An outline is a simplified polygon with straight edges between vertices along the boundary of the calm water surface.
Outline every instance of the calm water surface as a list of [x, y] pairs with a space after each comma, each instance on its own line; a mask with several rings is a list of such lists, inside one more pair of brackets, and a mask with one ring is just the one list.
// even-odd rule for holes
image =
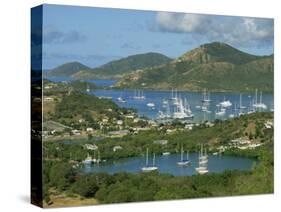
[[[111, 98], [115, 102], [121, 107], [137, 109], [139, 116], [145, 116], [151, 119], [157, 119], [159, 115], [159, 111], [166, 113], [168, 107], [163, 105], [163, 100], [168, 100], [169, 104], [169, 108], [171, 113], [174, 111], [175, 107], [169, 100], [171, 97], [171, 91], [166, 91], [146, 90], [142, 91], [146, 98], [143, 100], [137, 100], [133, 98], [135, 95], [135, 90], [125, 89], [119, 90], [109, 89], [93, 90], [89, 93], [100, 97], [104, 97]], [[228, 119], [230, 114], [232, 114], [237, 117], [239, 113], [240, 97], [240, 93], [211, 93], [210, 95], [211, 103], [207, 107], [208, 112], [203, 112], [201, 108], [202, 106], [202, 93], [198, 92], [186, 92], [182, 91], [177, 93], [182, 99], [186, 99], [195, 117], [189, 122], [199, 123], [207, 120], [212, 121], [216, 119], [220, 119], [223, 120]], [[253, 101], [255, 101], [255, 92], [251, 93], [242, 93], [241, 101], [241, 105], [245, 107], [241, 112], [247, 113], [250, 106]], [[226, 111], [225, 115], [219, 116], [215, 114], [219, 109], [216, 105], [225, 100], [230, 100], [233, 106], [226, 108]], [[267, 109], [258, 111], [269, 111], [274, 108], [273, 95], [268, 93], [262, 95], [262, 101], [267, 105]], [[109, 87], [113, 85], [118, 81], [114, 80], [85, 80], [100, 86]], [[68, 77], [48, 77], [48, 79], [56, 82], [65, 81], [70, 81], [75, 79]], [[152, 108], [147, 106], [148, 103], [154, 103], [156, 107]], [[118, 97], [122, 97], [126, 102], [122, 103], [118, 101]], [[258, 101], [260, 97], [258, 94]], [[234, 109], [236, 104], [236, 110]]]
[[[129, 172], [134, 173], [141, 172], [141, 168], [145, 166], [145, 156], [141, 157], [136, 157], [132, 158], [120, 159], [114, 161], [101, 163], [98, 165], [84, 165], [80, 171], [84, 173], [101, 172], [105, 172], [111, 174], [121, 172]], [[198, 167], [198, 153], [189, 153], [189, 159], [192, 164], [186, 167], [181, 167], [176, 164], [180, 159], [180, 154], [175, 154], [164, 156], [156, 156], [156, 165], [160, 173], [167, 173], [171, 174], [175, 176], [190, 176], [196, 174], [195, 168]], [[209, 173], [217, 173], [222, 172], [226, 170], [251, 170], [252, 166], [258, 161], [250, 158], [237, 157], [231, 156], [219, 156], [209, 155], [209, 161], [208, 165]], [[152, 164], [152, 157], [149, 159]]]
[[[135, 94], [135, 90], [123, 89], [125, 90], [118, 90], [104, 89], [91, 91], [90, 94], [102, 97], [109, 97], [121, 107], [132, 108], [137, 109], [139, 115], [143, 115], [156, 120], [160, 111], [166, 112], [167, 108], [163, 107], [163, 100], [168, 100], [170, 107], [170, 111], [173, 112], [174, 108], [169, 100], [171, 97], [171, 91], [165, 91], [145, 90], [144, 94], [146, 98], [143, 100], [137, 100], [133, 98]], [[202, 93], [194, 92], [178, 92], [178, 96], [182, 98], [186, 98], [194, 115], [194, 119], [190, 122], [201, 122], [205, 120], [227, 119], [231, 113], [238, 117], [238, 111], [233, 109], [236, 103], [238, 109], [240, 102], [240, 93], [211, 93], [210, 97], [212, 101], [207, 108], [209, 112], [203, 112], [201, 108], [202, 104]], [[98, 165], [86, 165], [81, 168], [81, 172], [85, 173], [98, 172], [106, 172], [111, 174], [119, 172], [131, 172], [133, 173], [140, 172], [141, 168], [145, 165], [145, 156], [141, 157], [136, 157], [104, 162]], [[168, 173], [177, 176], [188, 176], [196, 174], [195, 168], [198, 167], [198, 153], [190, 153], [189, 158], [192, 165], [185, 167], [180, 167], [175, 164], [180, 160], [180, 154], [174, 154], [166, 156], [160, 155], [156, 156], [156, 165], [160, 173]], [[209, 161], [208, 165], [209, 173], [216, 173], [231, 169], [244, 170], [250, 170], [257, 160], [248, 158], [229, 156], [219, 156], [209, 155]], [[227, 108], [225, 116], [218, 116], [214, 114], [217, 110], [217, 105], [225, 99], [232, 102], [232, 107]], [[242, 98], [242, 104], [246, 109], [255, 98], [255, 93], [243, 93]], [[273, 107], [273, 94], [263, 94], [262, 98], [267, 107], [265, 111], [270, 111]], [[117, 80], [87, 80], [100, 86], [111, 86], [115, 84]], [[65, 77], [51, 77], [50, 80], [57, 82], [74, 80], [73, 78]], [[151, 108], [147, 106], [147, 103], [155, 103], [155, 108]], [[122, 103], [117, 100], [118, 97], [122, 97], [126, 102]], [[148, 158], [152, 163], [152, 157]]]
[[[228, 119], [230, 114], [237, 116], [239, 112], [238, 108], [240, 104], [240, 93], [210, 93], [211, 103], [207, 107], [210, 112], [203, 112], [201, 108], [202, 106], [202, 93], [198, 92], [186, 92], [182, 91], [177, 93], [183, 100], [184, 98], [187, 100], [194, 115], [194, 119], [190, 122], [195, 122], [197, 123], [206, 120], [212, 121], [216, 119], [221, 119], [223, 120]], [[137, 109], [139, 115], [148, 117], [152, 119], [157, 119], [159, 114], [160, 110], [164, 112], [168, 109], [163, 107], [163, 100], [169, 100], [171, 97], [171, 91], [165, 91], [145, 90], [144, 94], [146, 98], [143, 100], [137, 100], [133, 98], [135, 94], [135, 90], [125, 90], [97, 90], [90, 92], [93, 94], [100, 97], [109, 97], [121, 107], [132, 108]], [[247, 112], [251, 102], [253, 102], [255, 98], [255, 93], [243, 93], [241, 99], [242, 104], [245, 108], [243, 112]], [[215, 113], [218, 109], [217, 105], [225, 99], [231, 101], [232, 105], [231, 107], [226, 108], [226, 113], [222, 116], [217, 116]], [[267, 109], [262, 111], [270, 111], [273, 107], [273, 94], [262, 94], [262, 101], [267, 105]], [[156, 104], [154, 108], [148, 107], [146, 103], [152, 103]], [[169, 102], [170, 112], [174, 112], [174, 106]], [[126, 102], [122, 103], [117, 100], [118, 97], [122, 97]], [[235, 103], [237, 107], [235, 111]]]
[[[84, 81], [88, 82], [93, 83], [98, 86], [110, 86], [114, 85], [117, 81], [118, 80], [106, 80], [99, 79], [95, 80], [81, 80]], [[59, 77], [55, 76], [57, 77], [48, 77], [47, 79], [54, 82], [67, 82], [74, 81], [77, 79], [70, 77]]]

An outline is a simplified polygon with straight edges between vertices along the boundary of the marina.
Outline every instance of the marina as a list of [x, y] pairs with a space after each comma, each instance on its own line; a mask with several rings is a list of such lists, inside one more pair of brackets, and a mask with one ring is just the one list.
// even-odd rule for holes
[[[87, 88], [85, 92], [89, 94], [95, 95], [101, 98], [112, 99], [118, 106], [128, 108], [133, 108], [137, 110], [139, 116], [143, 116], [161, 123], [171, 122], [175, 120], [191, 123], [201, 123], [207, 121], [213, 121], [217, 119], [224, 120], [255, 112], [261, 112], [274, 111], [274, 102], [272, 93], [264, 93], [257, 89], [253, 92], [242, 93], [226, 92], [211, 92], [205, 89], [201, 92], [179, 91], [176, 89], [172, 89], [169, 91], [135, 89], [110, 89], [118, 81], [114, 80], [109, 80], [85, 80], [88, 82], [93, 83], [99, 86], [104, 86], [104, 89], [91, 90]], [[57, 82], [64, 82], [66, 83], [74, 80], [73, 78], [65, 77], [51, 77], [47, 79]]]
[[[255, 92], [249, 93], [215, 93], [208, 94], [208, 99], [202, 100], [202, 93], [198, 92], [178, 91], [172, 90], [173, 95], [171, 97], [171, 91], [167, 91], [145, 90], [145, 91], [125, 89], [120, 90], [108, 89], [104, 89], [100, 90], [94, 90], [89, 93], [99, 97], [110, 98], [120, 106], [120, 107], [133, 108], [137, 110], [139, 115], [147, 117], [154, 120], [171, 121], [176, 119], [194, 123], [200, 123], [206, 121], [213, 121], [217, 119], [225, 120], [229, 118], [233, 118], [245, 114], [254, 113], [252, 112], [272, 111], [274, 107], [273, 96], [270, 92], [262, 95], [262, 103], [260, 100], [256, 100]], [[122, 96], [122, 101], [120, 101], [120, 96]]]

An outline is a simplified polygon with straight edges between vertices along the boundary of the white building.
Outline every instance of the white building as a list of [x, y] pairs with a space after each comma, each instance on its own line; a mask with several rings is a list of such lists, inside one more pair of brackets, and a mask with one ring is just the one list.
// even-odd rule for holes
[[85, 129], [87, 130], [85, 131], [89, 132], [93, 132], [94, 131], [93, 128], [89, 127]]
[[116, 124], [117, 122], [117, 125], [123, 125], [123, 121], [121, 120], [117, 120]]
[[268, 129], [274, 128], [273, 127], [273, 122], [269, 121], [268, 120], [265, 124], [264, 122], [264, 126]]
[[193, 124], [186, 124], [185, 126], [185, 130], [186, 129], [192, 130], [193, 128]]
[[81, 135], [81, 132], [79, 130], [75, 129], [73, 130], [72, 131], [73, 135]]
[[103, 118], [102, 121], [104, 123], [108, 123], [109, 119], [107, 118]]
[[118, 150], [122, 150], [124, 148], [122, 147], [118, 145], [119, 146], [114, 146], [113, 148], [113, 152], [116, 152]]
[[133, 119], [134, 117], [134, 115], [126, 115], [125, 117], [129, 119]]
[[94, 144], [85, 144], [84, 147], [88, 150], [97, 150], [98, 148], [98, 146]]
[[78, 123], [82, 123], [86, 120], [82, 119], [77, 120], [80, 122]]

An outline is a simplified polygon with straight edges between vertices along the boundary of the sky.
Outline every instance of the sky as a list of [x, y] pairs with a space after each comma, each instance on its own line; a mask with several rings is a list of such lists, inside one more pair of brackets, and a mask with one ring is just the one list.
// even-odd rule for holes
[[209, 43], [214, 41], [223, 42], [248, 53], [259, 55], [268, 55], [273, 53], [274, 30], [273, 19], [226, 16], [162, 12], [102, 8], [69, 6], [49, 5], [43, 5], [43, 70], [50, 69], [67, 62], [77, 61], [91, 67], [96, 67], [113, 60], [135, 54], [151, 52], [158, 52], [173, 58], [177, 58], [182, 54], [205, 43]]

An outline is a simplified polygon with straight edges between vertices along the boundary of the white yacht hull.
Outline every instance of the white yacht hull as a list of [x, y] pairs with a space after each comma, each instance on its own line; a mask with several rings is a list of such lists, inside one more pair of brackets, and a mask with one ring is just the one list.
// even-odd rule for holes
[[158, 167], [152, 166], [150, 167], [145, 167], [141, 168], [142, 172], [149, 172], [158, 170]]
[[178, 164], [176, 165], [181, 166], [187, 166], [191, 164], [191, 162], [189, 161], [181, 161], [176, 163]]

